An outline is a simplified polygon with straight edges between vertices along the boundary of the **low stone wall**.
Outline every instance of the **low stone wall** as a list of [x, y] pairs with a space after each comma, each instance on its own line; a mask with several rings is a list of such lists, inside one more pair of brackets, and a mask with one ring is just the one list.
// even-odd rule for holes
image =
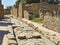
[[53, 16], [45, 16], [44, 19], [44, 26], [55, 31], [60, 33], [60, 19], [57, 17], [53, 17], [55, 16], [51, 17]]
[[[44, 16], [46, 15], [47, 11], [50, 15], [53, 15], [53, 16], [59, 14], [60, 11], [59, 10], [60, 10], [60, 5], [49, 4], [44, 2], [44, 3], [32, 3], [32, 4], [26, 4], [26, 5], [23, 5], [23, 3], [21, 2], [18, 5], [15, 6], [17, 7], [17, 11], [14, 9], [14, 12], [11, 11], [12, 15], [16, 15], [17, 14], [17, 16], [18, 18], [24, 18], [25, 13], [24, 10], [27, 10], [29, 12], [29, 14], [34, 15], [34, 16], [37, 16], [37, 17], [40, 16], [40, 19], [41, 17], [44, 18]], [[17, 13], [15, 14], [15, 13]], [[17, 6], [18, 6], [18, 7]], [[13, 7], [14, 8], [14, 7]], [[33, 16], [32, 17], [33, 17]], [[28, 18], [29, 18], [29, 17]]]

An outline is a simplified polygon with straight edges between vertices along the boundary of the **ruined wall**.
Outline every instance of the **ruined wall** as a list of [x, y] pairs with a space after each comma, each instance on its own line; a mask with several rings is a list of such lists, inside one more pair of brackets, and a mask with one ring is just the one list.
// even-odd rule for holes
[[11, 14], [10, 9], [4, 9], [4, 15]]
[[30, 11], [31, 14], [31, 11], [33, 15], [34, 13], [35, 17], [37, 15], [41, 17], [39, 18], [44, 18], [44, 16], [45, 16], [47, 12], [51, 14], [49, 15], [54, 15], [52, 16], [57, 15], [58, 11], [58, 8], [60, 8], [60, 5], [49, 4], [44, 2], [45, 3], [37, 3], [27, 4], [24, 6], [24, 10]]
[[44, 17], [46, 14], [46, 12], [50, 13], [50, 15], [55, 16], [58, 14], [58, 11], [60, 7], [60, 5], [56, 5], [52, 4], [43, 3], [41, 4], [40, 5], [39, 13], [40, 17]]
[[33, 13], [35, 15], [39, 15], [39, 11], [40, 5], [39, 3], [31, 3], [33, 4], [28, 4], [24, 6], [24, 9], [29, 11]]
[[17, 8], [15, 7], [14, 6], [11, 10], [11, 15], [13, 15], [13, 17], [17, 17]]
[[52, 16], [47, 16], [49, 15], [45, 16], [44, 17], [44, 26], [55, 31], [60, 33], [60, 18]]

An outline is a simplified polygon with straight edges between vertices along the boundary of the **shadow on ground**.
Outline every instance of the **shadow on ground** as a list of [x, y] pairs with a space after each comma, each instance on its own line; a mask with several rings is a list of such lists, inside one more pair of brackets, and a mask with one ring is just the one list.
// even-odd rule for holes
[[2, 45], [3, 41], [4, 35], [10, 33], [8, 31], [4, 31], [0, 30], [0, 45]]
[[12, 23], [8, 23], [0, 22], [0, 26], [5, 26], [12, 25]]

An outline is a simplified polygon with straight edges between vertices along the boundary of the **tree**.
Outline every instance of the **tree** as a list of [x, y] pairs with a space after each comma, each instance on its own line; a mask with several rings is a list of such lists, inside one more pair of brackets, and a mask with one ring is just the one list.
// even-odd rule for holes
[[58, 4], [60, 2], [57, 0], [51, 0], [47, 3], [54, 4]]
[[11, 9], [13, 7], [11, 6], [7, 6], [6, 10], [7, 9]]
[[19, 4], [21, 0], [17, 0], [16, 3], [17, 6]]
[[36, 3], [40, 3], [40, 0], [25, 0], [27, 4]]

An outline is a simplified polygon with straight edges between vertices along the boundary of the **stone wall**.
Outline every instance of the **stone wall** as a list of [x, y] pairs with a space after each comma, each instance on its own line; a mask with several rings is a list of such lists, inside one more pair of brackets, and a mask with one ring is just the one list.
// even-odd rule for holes
[[13, 15], [13, 17], [17, 17], [17, 8], [15, 7], [14, 6], [11, 10], [11, 15]]
[[41, 19], [41, 17], [44, 18], [44, 16], [45, 16], [47, 12], [51, 14], [49, 15], [52, 15], [53, 16], [58, 14], [58, 11], [60, 7], [60, 5], [54, 4], [56, 5], [52, 4], [50, 4], [43, 2], [45, 3], [37, 3], [27, 4], [24, 6], [24, 10], [26, 10], [32, 12], [32, 15], [33, 13], [36, 17], [36, 15], [40, 16]]
[[4, 9], [4, 15], [11, 14], [10, 9]]
[[33, 4], [28, 4], [24, 6], [24, 10], [27, 10], [31, 12], [35, 15], [38, 15], [39, 17], [39, 13], [40, 3], [31, 3]]
[[40, 4], [39, 15], [40, 17], [44, 17], [45, 16], [47, 12], [51, 14], [49, 15], [56, 16], [58, 13], [58, 11], [60, 7], [60, 5], [55, 4], [54, 6], [54, 4], [42, 3]]
[[44, 17], [44, 26], [50, 29], [60, 33], [60, 18], [52, 16], [48, 16], [48, 15]]

